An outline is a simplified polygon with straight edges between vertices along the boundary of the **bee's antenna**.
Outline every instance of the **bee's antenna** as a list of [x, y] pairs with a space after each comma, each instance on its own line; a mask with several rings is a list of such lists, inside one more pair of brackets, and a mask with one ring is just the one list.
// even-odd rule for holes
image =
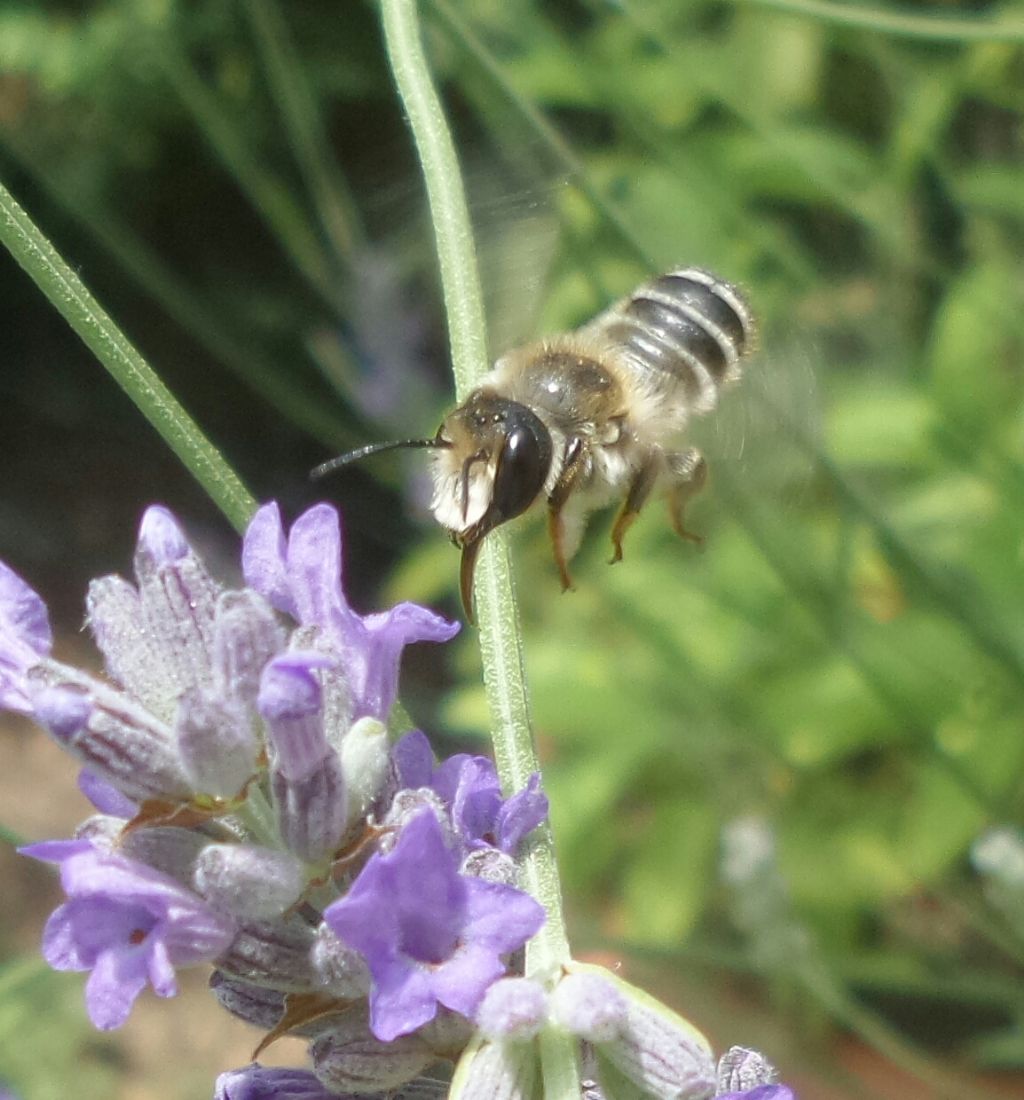
[[448, 441], [437, 436], [425, 439], [416, 439], [381, 442], [366, 445], [336, 457], [314, 468], [310, 474], [311, 479], [317, 480], [339, 469], [378, 453], [390, 450], [404, 448], [447, 448], [453, 445]]

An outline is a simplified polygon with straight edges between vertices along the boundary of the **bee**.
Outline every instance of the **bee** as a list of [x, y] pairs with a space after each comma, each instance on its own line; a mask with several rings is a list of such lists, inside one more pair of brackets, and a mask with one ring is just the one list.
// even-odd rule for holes
[[700, 541], [684, 524], [685, 506], [707, 481], [707, 464], [698, 450], [685, 444], [684, 432], [690, 418], [714, 410], [721, 390], [735, 382], [755, 340], [755, 321], [747, 302], [735, 286], [704, 270], [691, 267], [670, 271], [644, 284], [579, 329], [512, 350], [499, 359], [481, 384], [445, 418], [434, 437], [372, 444], [327, 462], [312, 472], [317, 477], [379, 451], [403, 447], [426, 447], [432, 451], [433, 514], [461, 550], [460, 589], [467, 616], [472, 622], [472, 582], [479, 549], [486, 534], [544, 500], [549, 534], [563, 590], [573, 587], [568, 564], [577, 549], [589, 514], [617, 499], [622, 501], [611, 532], [613, 564], [623, 558], [623, 538], [654, 489], [666, 489], [670, 523], [682, 538]]

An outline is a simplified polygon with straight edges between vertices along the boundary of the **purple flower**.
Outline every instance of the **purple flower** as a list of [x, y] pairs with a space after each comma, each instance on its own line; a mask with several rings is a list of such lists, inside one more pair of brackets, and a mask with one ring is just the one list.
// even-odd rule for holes
[[458, 834], [468, 849], [490, 846], [514, 856], [522, 839], [548, 816], [548, 800], [541, 790], [539, 773], [530, 777], [527, 786], [506, 800], [502, 796], [494, 763], [485, 757], [465, 754], [453, 755], [435, 769], [429, 743], [421, 731], [412, 731], [400, 740], [393, 749], [393, 761], [400, 785], [404, 787], [431, 787], [450, 808], [452, 820]]
[[117, 1028], [125, 1021], [137, 996], [149, 981], [158, 995], [166, 998], [176, 993], [175, 968], [212, 960], [228, 947], [235, 932], [234, 923], [169, 877], [145, 865], [92, 847], [86, 840], [37, 844], [20, 849], [23, 854], [60, 864], [61, 882], [68, 900], [49, 917], [43, 936], [43, 957], [56, 970], [91, 970], [86, 987], [86, 1003], [91, 1022], [99, 1029]]
[[324, 644], [338, 657], [348, 680], [352, 698], [353, 718], [369, 716], [385, 721], [396, 696], [400, 656], [406, 644], [423, 641], [447, 641], [457, 633], [459, 626], [413, 603], [402, 603], [384, 613], [361, 616], [351, 608], [342, 590], [340, 521], [335, 509], [325, 504], [314, 506], [296, 520], [286, 541], [277, 504], [264, 505], [251, 521], [243, 543], [243, 567], [247, 584], [268, 599], [272, 605], [306, 625], [318, 627]]
[[338, 937], [364, 955], [373, 980], [370, 998], [371, 1028], [376, 1037], [386, 1042], [410, 1032], [434, 1018], [440, 1004], [465, 1015], [471, 1015], [490, 984], [506, 971], [500, 957], [520, 948], [543, 925], [544, 911], [534, 899], [512, 887], [487, 882], [458, 874], [456, 857], [445, 846], [435, 815], [421, 812], [407, 825], [394, 849], [388, 855], [373, 855], [345, 896], [328, 907], [323, 917]]

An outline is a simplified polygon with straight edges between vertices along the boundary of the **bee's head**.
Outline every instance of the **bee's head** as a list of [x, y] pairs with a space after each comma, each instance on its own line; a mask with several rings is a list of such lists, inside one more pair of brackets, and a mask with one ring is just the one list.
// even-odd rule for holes
[[551, 436], [545, 425], [528, 407], [484, 389], [476, 391], [446, 418], [437, 434], [439, 445], [433, 455], [434, 493], [432, 508], [435, 516], [462, 549], [462, 597], [469, 614], [472, 578], [480, 542], [488, 532], [527, 510], [543, 489], [551, 468], [553, 452]]
[[315, 479], [374, 454], [398, 448], [422, 447], [432, 449], [434, 488], [432, 509], [437, 520], [449, 531], [455, 543], [462, 548], [461, 591], [468, 618], [472, 621], [471, 601], [473, 570], [481, 541], [489, 531], [526, 511], [543, 488], [551, 467], [553, 451], [550, 433], [540, 419], [526, 406], [483, 389], [476, 391], [447, 417], [433, 438], [374, 443], [348, 452], [319, 466], [311, 473]]

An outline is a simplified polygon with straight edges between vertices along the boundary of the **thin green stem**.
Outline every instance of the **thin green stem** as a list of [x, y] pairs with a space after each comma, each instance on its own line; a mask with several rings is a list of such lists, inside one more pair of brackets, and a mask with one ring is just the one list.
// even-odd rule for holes
[[[391, 66], [413, 132], [427, 188], [444, 289], [457, 394], [463, 398], [487, 371], [484, 319], [471, 226], [456, 155], [421, 45], [416, 0], [382, 0], [384, 29]], [[496, 533], [489, 536], [477, 567], [476, 589], [484, 679], [490, 710], [496, 761], [505, 791], [519, 790], [537, 767], [524, 669], [521, 634], [506, 540]], [[545, 908], [548, 920], [528, 947], [526, 973], [543, 979], [569, 958], [551, 830], [539, 830], [524, 864], [524, 884]], [[573, 1040], [552, 1034], [540, 1047], [545, 1096], [550, 1100], [577, 1100], [581, 1092]]]
[[0, 240], [141, 411], [238, 531], [243, 529], [257, 504], [233, 471], [138, 352], [125, 337], [12, 196], [0, 184]]
[[1019, 20], [987, 20], [968, 17], [952, 18], [914, 13], [897, 13], [885, 10], [858, 7], [824, 0], [739, 0], [740, 3], [770, 8], [784, 13], [809, 17], [834, 24], [899, 36], [938, 41], [961, 42], [1024, 42], [1024, 23]]
[[462, 400], [488, 370], [484, 316], [472, 230], [456, 154], [439, 100], [431, 82], [420, 39], [416, 6], [413, 0], [383, 0], [384, 26], [394, 77], [410, 122], [422, 166], [433, 223], [448, 320], [450, 347], [457, 399]]

